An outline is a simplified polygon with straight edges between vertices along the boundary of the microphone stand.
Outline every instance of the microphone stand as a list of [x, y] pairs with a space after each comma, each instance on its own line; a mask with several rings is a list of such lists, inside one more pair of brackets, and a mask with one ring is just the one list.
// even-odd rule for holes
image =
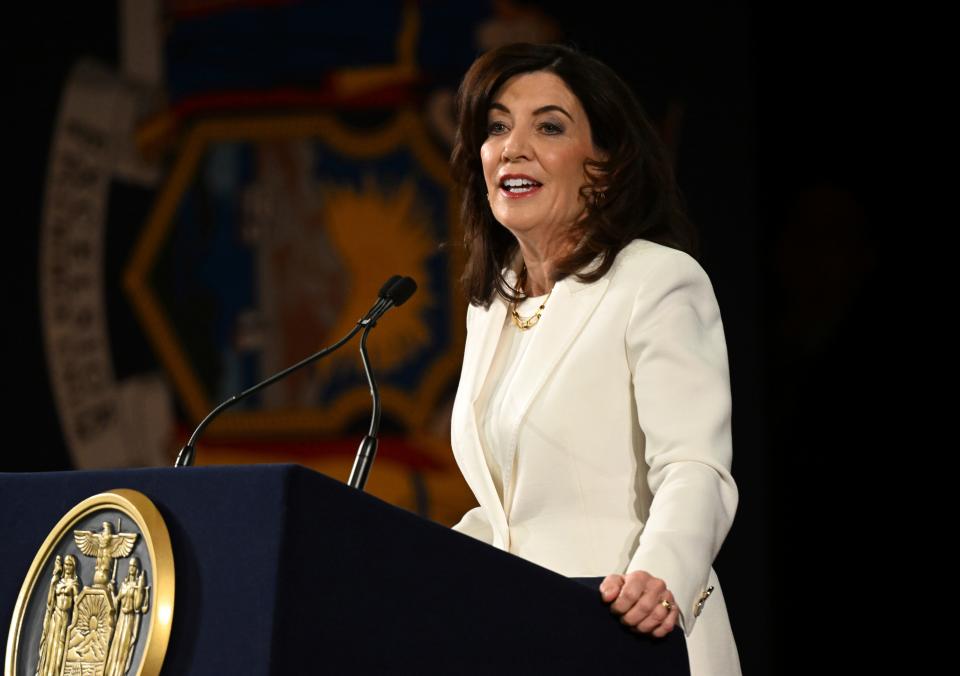
[[384, 295], [386, 300], [382, 309], [370, 313], [370, 321], [365, 328], [360, 343], [360, 354], [373, 401], [373, 409], [369, 431], [360, 444], [347, 485], [362, 491], [365, 486], [370, 470], [375, 459], [378, 444], [377, 435], [380, 422], [381, 402], [379, 393], [367, 352], [366, 343], [369, 334], [380, 317], [391, 307], [404, 304], [416, 290], [416, 283], [411, 277], [404, 277], [396, 282]]
[[188, 467], [193, 465], [196, 453], [196, 443], [204, 429], [215, 419], [220, 412], [260, 390], [285, 377], [292, 372], [310, 364], [337, 349], [352, 338], [361, 329], [366, 328], [364, 335], [364, 341], [366, 334], [380, 316], [390, 308], [395, 302], [390, 298], [385, 298], [386, 293], [400, 277], [394, 274], [383, 287], [379, 298], [373, 308], [360, 320], [356, 324], [347, 335], [334, 344], [310, 356], [221, 403], [206, 416], [192, 434], [187, 443], [180, 451], [175, 463], [175, 467]]
[[197, 440], [208, 424], [223, 410], [246, 398], [250, 395], [286, 376], [290, 373], [319, 359], [338, 348], [352, 338], [364, 325], [365, 320], [361, 320], [351, 330], [348, 334], [335, 344], [314, 354], [240, 393], [233, 396], [216, 407], [206, 416], [190, 437], [188, 442], [180, 451], [175, 463], [175, 467], [192, 466], [195, 458]]
[[349, 486], [360, 490], [364, 490], [370, 469], [375, 459], [378, 445], [377, 434], [380, 422], [381, 403], [378, 389], [370, 364], [366, 346], [366, 342], [370, 331], [376, 324], [375, 319], [365, 327], [360, 343], [360, 354], [373, 401], [373, 409], [369, 431], [360, 444], [348, 482]]

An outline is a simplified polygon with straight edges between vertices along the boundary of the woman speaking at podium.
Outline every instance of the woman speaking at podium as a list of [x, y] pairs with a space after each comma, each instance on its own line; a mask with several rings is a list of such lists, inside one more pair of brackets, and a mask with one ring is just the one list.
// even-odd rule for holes
[[458, 130], [450, 163], [462, 193], [461, 217], [468, 255], [463, 280], [469, 301], [464, 362], [453, 411], [451, 437], [456, 461], [480, 505], [466, 513], [454, 529], [569, 577], [603, 577], [599, 593], [622, 622], [638, 632], [660, 637], [679, 627], [686, 640], [692, 676], [740, 675], [738, 654], [713, 562], [734, 520], [739, 492], [732, 476], [731, 397], [724, 329], [711, 281], [696, 259], [696, 235], [686, 216], [666, 150], [629, 87], [606, 65], [565, 46], [516, 44], [486, 52], [470, 67], [458, 91]]

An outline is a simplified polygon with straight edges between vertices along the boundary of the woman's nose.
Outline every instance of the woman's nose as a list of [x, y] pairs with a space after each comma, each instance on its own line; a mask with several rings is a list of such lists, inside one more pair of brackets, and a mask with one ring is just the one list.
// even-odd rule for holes
[[505, 140], [503, 147], [502, 158], [507, 161], [513, 161], [521, 158], [526, 159], [530, 159], [531, 152], [528, 134], [521, 130], [514, 129]]

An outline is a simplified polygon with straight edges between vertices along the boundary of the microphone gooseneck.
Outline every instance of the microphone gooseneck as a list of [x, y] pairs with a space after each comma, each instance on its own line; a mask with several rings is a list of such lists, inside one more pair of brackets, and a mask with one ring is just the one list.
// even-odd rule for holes
[[194, 464], [196, 453], [196, 444], [205, 428], [223, 411], [258, 391], [331, 353], [347, 342], [362, 329], [372, 327], [380, 316], [396, 302], [391, 292], [404, 278], [394, 274], [380, 289], [377, 302], [354, 326], [346, 335], [334, 344], [310, 356], [221, 403], [208, 414], [196, 428], [186, 444], [179, 452], [174, 467], [188, 467]]
[[395, 282], [386, 293], [387, 301], [383, 310], [366, 325], [360, 340], [360, 354], [372, 399], [373, 407], [369, 431], [360, 444], [347, 484], [360, 490], [364, 489], [370, 470], [375, 459], [378, 445], [377, 435], [380, 423], [381, 400], [366, 348], [367, 337], [379, 318], [391, 307], [402, 305], [413, 295], [417, 288], [415, 281], [409, 277], [403, 277]]

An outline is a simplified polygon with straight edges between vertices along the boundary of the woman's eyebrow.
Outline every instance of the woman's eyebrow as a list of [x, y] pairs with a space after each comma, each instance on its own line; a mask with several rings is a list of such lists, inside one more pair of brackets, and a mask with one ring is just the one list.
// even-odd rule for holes
[[[568, 117], [572, 121], [574, 121], [571, 115], [564, 109], [560, 106], [551, 104], [540, 107], [533, 111], [534, 116], [547, 112], [556, 111], [561, 113]], [[500, 103], [495, 102], [489, 105], [491, 110], [499, 110], [510, 115], [510, 111], [507, 107]]]

